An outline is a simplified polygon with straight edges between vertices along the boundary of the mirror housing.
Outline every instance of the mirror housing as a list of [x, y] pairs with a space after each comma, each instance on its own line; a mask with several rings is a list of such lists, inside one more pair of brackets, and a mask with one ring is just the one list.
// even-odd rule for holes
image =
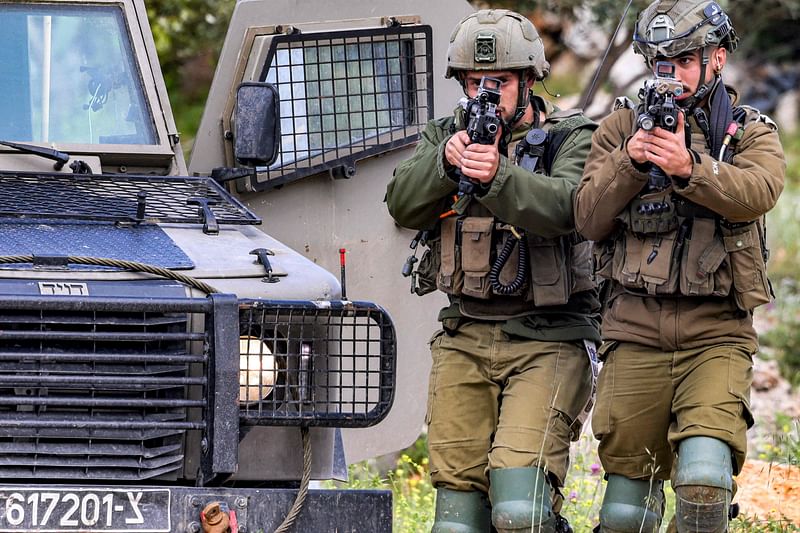
[[234, 153], [237, 163], [252, 166], [268, 166], [276, 161], [280, 148], [280, 103], [277, 89], [273, 84], [264, 82], [246, 82], [238, 85], [235, 110], [235, 122]]

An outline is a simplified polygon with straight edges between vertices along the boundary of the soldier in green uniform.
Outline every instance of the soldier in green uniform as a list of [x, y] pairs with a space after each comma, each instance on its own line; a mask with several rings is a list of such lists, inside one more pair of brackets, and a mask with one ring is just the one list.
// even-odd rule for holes
[[[591, 246], [574, 232], [572, 196], [582, 174], [594, 124], [577, 111], [559, 111], [532, 92], [534, 83], [545, 78], [549, 70], [539, 33], [528, 19], [508, 10], [482, 10], [463, 19], [450, 38], [446, 75], [460, 82], [468, 98], [475, 99], [484, 76], [493, 78], [501, 93], [497, 107], [502, 123], [487, 145], [474, 142], [465, 130], [470, 117], [461, 106], [452, 117], [433, 120], [427, 126], [412, 157], [397, 167], [387, 192], [388, 211], [401, 226], [427, 231], [430, 248], [420, 263], [421, 281], [448, 294], [450, 304], [439, 312], [443, 329], [433, 336], [427, 419], [432, 483], [438, 488], [434, 532], [488, 533], [493, 525], [498, 531], [571, 531], [559, 513], [562, 501], [559, 491], [567, 473], [570, 442], [578, 437], [593, 393], [594, 379], [592, 360], [595, 341], [599, 340], [599, 299], [591, 274]], [[473, 190], [457, 199], [462, 175]]]
[[[753, 423], [749, 403], [753, 356], [758, 346], [752, 318], [754, 308], [771, 300], [771, 289], [767, 279], [764, 216], [775, 204], [784, 186], [785, 160], [774, 122], [751, 107], [738, 105], [736, 92], [722, 82], [723, 68], [738, 39], [730, 20], [717, 3], [704, 0], [657, 0], [638, 15], [633, 47], [663, 79], [655, 85], [678, 106], [674, 133], [657, 113], [657, 126], [648, 130], [648, 110], [618, 101], [618, 108], [599, 125], [575, 201], [576, 229], [595, 242], [595, 266], [600, 277], [606, 279], [601, 357], [604, 361], [592, 423], [608, 483], [600, 515], [600, 531], [619, 532], [658, 531], [663, 512], [662, 480], [670, 479], [676, 495], [676, 515], [669, 529], [681, 532], [726, 532], [735, 488], [732, 477], [741, 469], [746, 453], [746, 429]], [[678, 90], [668, 90], [670, 69]]]

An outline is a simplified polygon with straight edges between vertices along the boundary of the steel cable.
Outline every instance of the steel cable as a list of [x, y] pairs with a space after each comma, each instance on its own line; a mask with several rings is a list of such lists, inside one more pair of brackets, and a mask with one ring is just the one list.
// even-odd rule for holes
[[[139, 272], [147, 273], [175, 280], [195, 288], [208, 294], [220, 293], [220, 291], [210, 285], [195, 278], [168, 269], [147, 264], [133, 261], [104, 258], [77, 256], [69, 256], [65, 258], [66, 263], [86, 265], [104, 266]], [[0, 264], [29, 263], [34, 263], [34, 256], [0, 256]]]

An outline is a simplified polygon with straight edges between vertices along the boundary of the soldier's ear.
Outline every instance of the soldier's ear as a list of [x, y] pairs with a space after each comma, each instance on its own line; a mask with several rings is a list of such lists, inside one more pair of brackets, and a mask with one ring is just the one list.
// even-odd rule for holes
[[714, 51], [713, 56], [713, 63], [715, 73], [720, 74], [726, 64], [727, 58], [727, 50], [723, 47], [719, 47]]

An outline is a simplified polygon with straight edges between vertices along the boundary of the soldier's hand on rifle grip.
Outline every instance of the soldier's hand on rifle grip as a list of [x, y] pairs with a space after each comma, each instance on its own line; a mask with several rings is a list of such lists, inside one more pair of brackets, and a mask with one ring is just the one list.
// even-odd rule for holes
[[669, 176], [683, 178], [690, 178], [693, 167], [692, 158], [686, 146], [684, 129], [685, 119], [683, 111], [679, 111], [678, 116], [677, 127], [675, 133], [657, 127], [649, 132], [645, 132], [644, 149], [648, 161], [658, 166]]
[[471, 141], [466, 131], [462, 130], [457, 132], [446, 142], [444, 153], [446, 160], [450, 165], [460, 170], [462, 166], [463, 153]]
[[484, 184], [488, 183], [492, 181], [499, 167], [500, 157], [498, 146], [502, 133], [502, 128], [500, 128], [496, 135], [494, 144], [489, 144], [485, 145], [477, 143], [472, 143], [468, 145], [462, 154], [461, 169], [462, 173], [467, 177]]
[[631, 160], [641, 165], [648, 163], [648, 160], [646, 152], [648, 143], [647, 139], [650, 134], [651, 133], [643, 129], [638, 129], [628, 141], [626, 145], [627, 153]]

